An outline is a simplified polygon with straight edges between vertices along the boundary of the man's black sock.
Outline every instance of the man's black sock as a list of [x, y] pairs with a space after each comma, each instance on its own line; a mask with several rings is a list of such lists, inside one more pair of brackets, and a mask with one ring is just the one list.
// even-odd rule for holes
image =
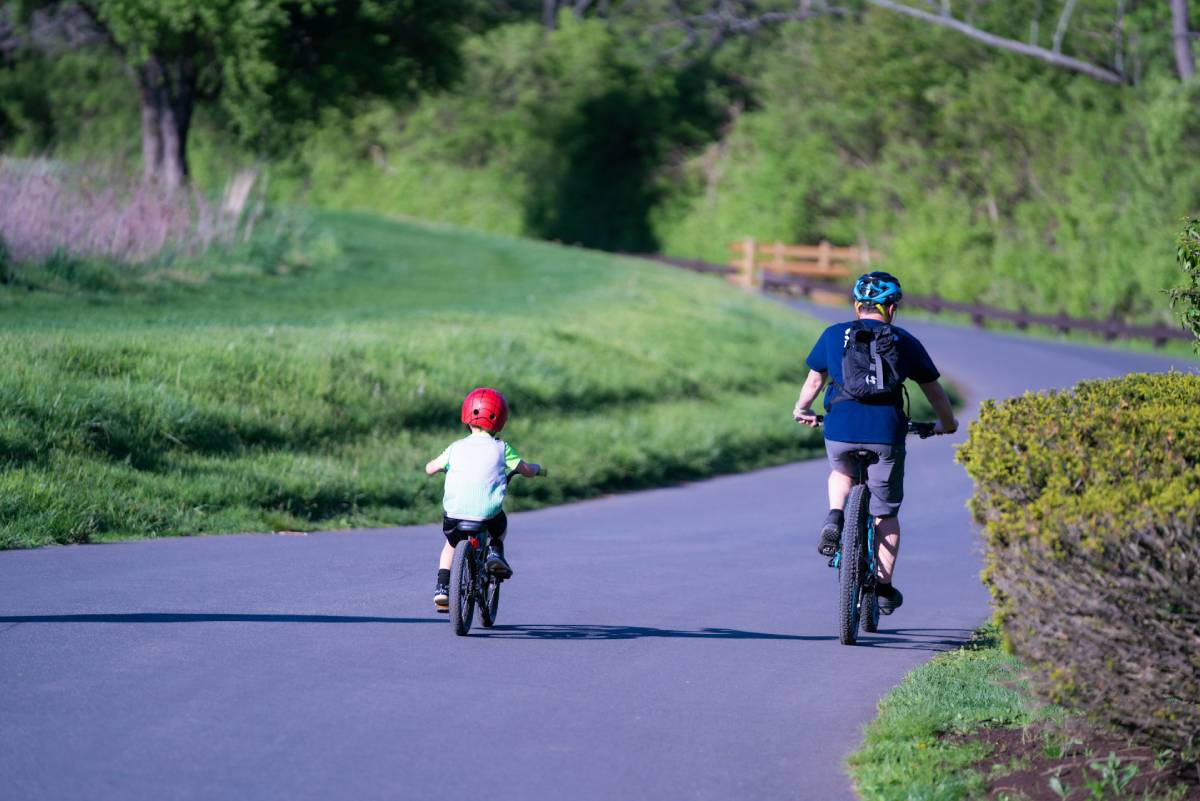
[[840, 509], [831, 509], [827, 516], [827, 521], [836, 523], [840, 527], [844, 521], [844, 511]]
[[448, 569], [439, 569], [437, 575], [437, 583], [440, 585], [449, 585], [451, 571]]

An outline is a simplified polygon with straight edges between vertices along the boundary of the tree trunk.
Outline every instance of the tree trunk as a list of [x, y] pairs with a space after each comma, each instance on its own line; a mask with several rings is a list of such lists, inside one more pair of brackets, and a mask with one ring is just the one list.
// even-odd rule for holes
[[142, 71], [138, 69], [138, 83], [141, 114], [143, 169], [144, 179], [149, 182], [156, 181], [161, 168], [163, 153], [160, 119], [161, 115], [161, 103], [156, 90], [143, 79]]
[[556, 29], [556, 19], [558, 0], [543, 0], [543, 24], [546, 30], [552, 31]]
[[182, 188], [190, 180], [187, 156], [187, 142], [194, 103], [195, 83], [195, 71], [191, 58], [183, 57], [168, 71], [157, 57], [152, 56], [136, 68], [141, 108], [143, 144], [143, 173], [146, 180], [158, 183], [169, 189]]
[[1189, 21], [1188, 4], [1187, 0], [1171, 0], [1174, 48], [1177, 71], [1181, 80], [1186, 81], [1194, 77], [1196, 70], [1195, 59], [1192, 47]]

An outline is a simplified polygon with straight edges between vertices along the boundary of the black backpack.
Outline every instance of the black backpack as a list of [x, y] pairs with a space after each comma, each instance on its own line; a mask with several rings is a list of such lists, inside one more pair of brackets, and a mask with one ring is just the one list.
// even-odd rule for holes
[[860, 321], [855, 321], [846, 328], [842, 364], [842, 382], [833, 401], [852, 399], [869, 404], [903, 403], [903, 379], [900, 372], [900, 353], [896, 333], [889, 324], [871, 327]]

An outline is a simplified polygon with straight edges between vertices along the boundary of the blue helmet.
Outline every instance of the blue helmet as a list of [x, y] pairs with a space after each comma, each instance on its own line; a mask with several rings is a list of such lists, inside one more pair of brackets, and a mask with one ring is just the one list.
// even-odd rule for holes
[[860, 276], [853, 287], [853, 298], [856, 304], [865, 303], [882, 306], [898, 303], [902, 300], [903, 294], [899, 280], [888, 272], [876, 271]]

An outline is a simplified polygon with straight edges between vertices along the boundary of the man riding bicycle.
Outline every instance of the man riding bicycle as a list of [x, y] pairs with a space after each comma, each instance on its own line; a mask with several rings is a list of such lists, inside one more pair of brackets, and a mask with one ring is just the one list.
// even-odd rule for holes
[[959, 428], [949, 400], [939, 380], [940, 374], [920, 342], [908, 332], [892, 324], [903, 296], [899, 280], [887, 272], [872, 272], [859, 277], [851, 293], [857, 320], [828, 326], [815, 344], [806, 361], [810, 371], [792, 413], [797, 422], [816, 428], [821, 422], [811, 407], [827, 381], [831, 382], [825, 396], [825, 445], [832, 470], [828, 482], [829, 511], [822, 527], [818, 550], [823, 556], [832, 557], [839, 547], [846, 499], [856, 475], [851, 453], [866, 449], [879, 458], [867, 467], [867, 483], [871, 494], [870, 513], [874, 516], [878, 540], [876, 588], [881, 613], [890, 614], [903, 603], [903, 595], [891, 584], [900, 537], [898, 513], [902, 501], [907, 417], [904, 407], [903, 381], [915, 380], [939, 417], [934, 433], [951, 434]]

